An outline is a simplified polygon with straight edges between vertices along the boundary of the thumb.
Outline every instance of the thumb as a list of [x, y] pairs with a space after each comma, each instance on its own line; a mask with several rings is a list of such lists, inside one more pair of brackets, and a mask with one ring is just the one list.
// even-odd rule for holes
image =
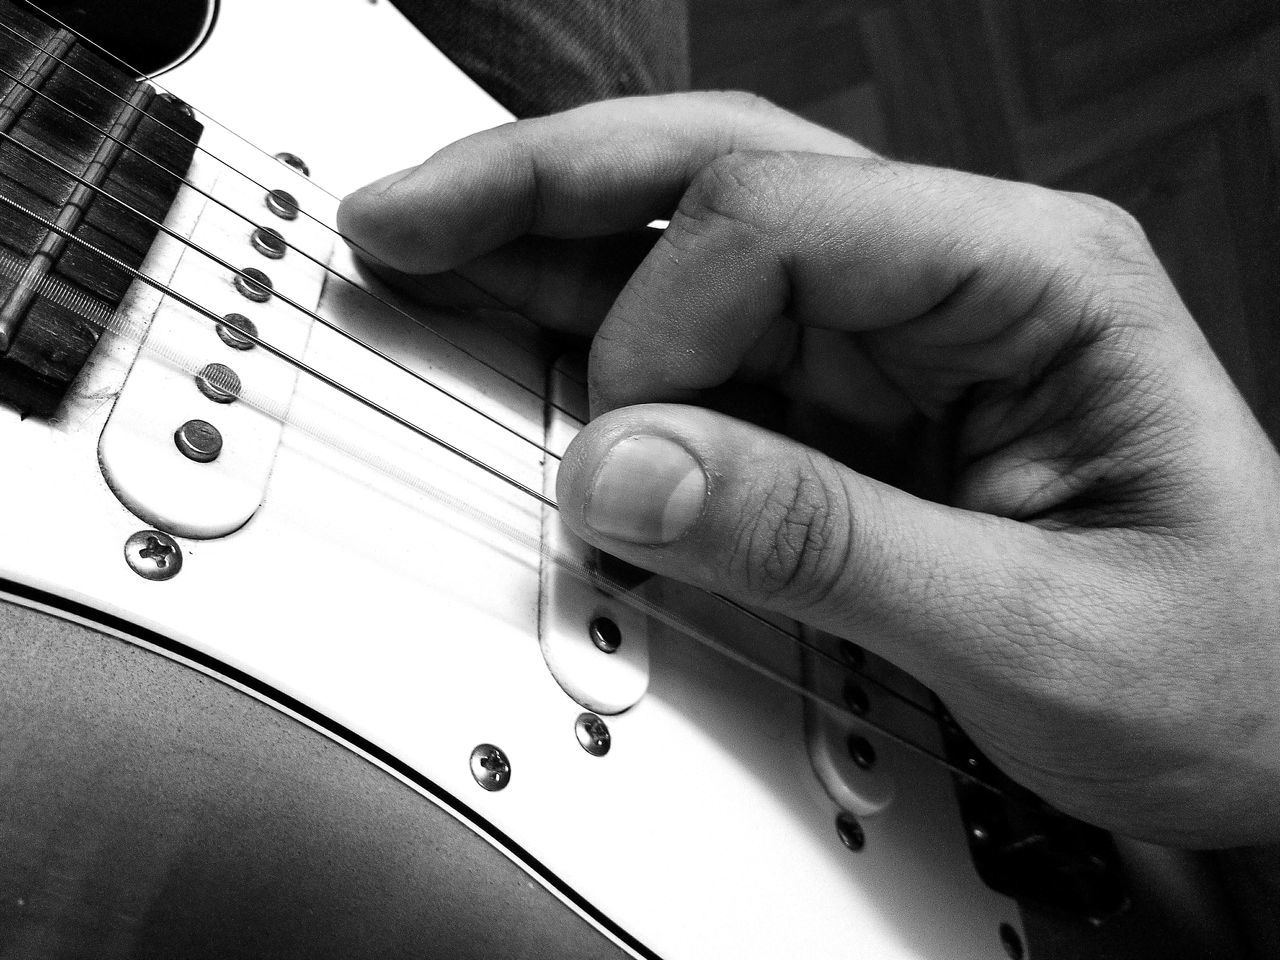
[[563, 520], [581, 538], [629, 562], [865, 643], [923, 678], [1020, 651], [994, 648], [1016, 646], [1021, 629], [999, 630], [1031, 577], [1046, 577], [1053, 551], [1046, 532], [1015, 521], [931, 503], [862, 475], [808, 447], [762, 428], [701, 408], [664, 404], [623, 407], [595, 419], [574, 439], [561, 463], [556, 492]]

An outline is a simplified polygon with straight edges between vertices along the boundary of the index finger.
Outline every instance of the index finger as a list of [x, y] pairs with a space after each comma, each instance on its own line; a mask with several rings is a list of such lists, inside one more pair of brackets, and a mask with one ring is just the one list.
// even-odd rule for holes
[[406, 272], [431, 273], [452, 269], [526, 234], [571, 238], [601, 236], [639, 228], [653, 220], [668, 217], [699, 170], [717, 157], [739, 150], [794, 150], [845, 156], [873, 155], [858, 143], [747, 94], [698, 93], [604, 101], [543, 118], [519, 121], [484, 131], [442, 149], [418, 167], [380, 180], [345, 198], [338, 214], [339, 230], [387, 265]]

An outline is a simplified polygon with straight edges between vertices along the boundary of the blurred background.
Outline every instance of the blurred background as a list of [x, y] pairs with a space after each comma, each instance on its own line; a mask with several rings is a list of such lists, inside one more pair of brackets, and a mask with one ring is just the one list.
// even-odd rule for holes
[[690, 0], [690, 49], [693, 87], [748, 89], [894, 157], [1099, 194], [1127, 208], [1141, 221], [1195, 316], [1275, 441], [1280, 439], [1280, 192], [1276, 183], [1280, 150], [1280, 4], [1275, 0]]

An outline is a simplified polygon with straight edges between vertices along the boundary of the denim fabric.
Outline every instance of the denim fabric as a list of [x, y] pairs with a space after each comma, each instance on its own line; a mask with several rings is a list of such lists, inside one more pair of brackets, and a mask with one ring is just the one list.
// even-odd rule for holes
[[535, 116], [610, 97], [687, 89], [689, 81], [687, 0], [393, 0], [394, 4], [447, 56], [518, 117]]

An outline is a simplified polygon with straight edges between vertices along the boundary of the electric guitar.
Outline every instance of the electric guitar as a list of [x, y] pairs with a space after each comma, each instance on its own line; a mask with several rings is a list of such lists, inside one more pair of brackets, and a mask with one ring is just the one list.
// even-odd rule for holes
[[[429, 311], [369, 277], [333, 228], [339, 196], [470, 132], [511, 118], [386, 3], [334, 0], [49, 5], [59, 22], [16, 0], [0, 7], [0, 647], [0, 957], [350, 957], [975, 958], [1050, 956], [1029, 939], [1018, 900], [1033, 893], [1080, 917], [1081, 939], [1127, 900], [1108, 838], [1056, 820], [984, 765], [926, 689], [863, 651], [672, 583], [633, 577], [562, 530], [552, 500], [557, 459], [585, 414], [581, 374], [517, 318]], [[71, 22], [124, 53], [150, 81], [76, 33]]]

